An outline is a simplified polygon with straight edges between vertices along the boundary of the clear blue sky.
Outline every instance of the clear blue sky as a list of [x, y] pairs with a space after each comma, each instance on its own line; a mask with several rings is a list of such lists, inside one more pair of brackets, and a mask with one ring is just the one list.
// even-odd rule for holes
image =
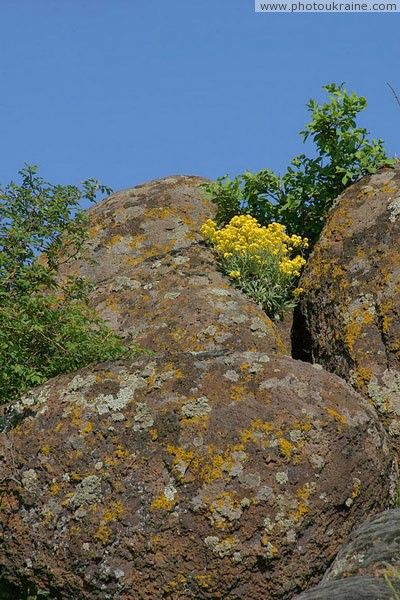
[[377, 137], [384, 137], [389, 154], [400, 153], [400, 110], [386, 85], [387, 80], [400, 92], [400, 14], [255, 14], [253, 0], [0, 0], [0, 144], [0, 182], [4, 184], [16, 177], [24, 162], [40, 165], [40, 174], [54, 183], [74, 183], [93, 176], [117, 190], [171, 174], [191, 174], [214, 178], [225, 173], [235, 175], [247, 168], [254, 171], [267, 167], [282, 172], [292, 156], [302, 151], [298, 132], [309, 119], [304, 104], [312, 97], [323, 100], [322, 84], [347, 81], [348, 87], [367, 97], [370, 104], [361, 121]]

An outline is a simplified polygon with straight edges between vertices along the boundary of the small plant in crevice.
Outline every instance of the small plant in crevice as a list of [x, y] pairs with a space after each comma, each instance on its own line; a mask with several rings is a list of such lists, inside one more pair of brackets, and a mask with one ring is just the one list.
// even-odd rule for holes
[[308, 240], [297, 235], [290, 236], [286, 234], [284, 226], [278, 223], [272, 223], [266, 227], [259, 224], [256, 219], [247, 214], [233, 217], [225, 227], [218, 229], [216, 223], [210, 219], [202, 226], [201, 233], [209, 244], [213, 246], [217, 253], [221, 270], [229, 277], [234, 286], [238, 288], [255, 301], [272, 318], [277, 319], [281, 318], [285, 310], [295, 305], [296, 297], [301, 293], [301, 289], [296, 287], [297, 280], [306, 261], [302, 255], [308, 246]]

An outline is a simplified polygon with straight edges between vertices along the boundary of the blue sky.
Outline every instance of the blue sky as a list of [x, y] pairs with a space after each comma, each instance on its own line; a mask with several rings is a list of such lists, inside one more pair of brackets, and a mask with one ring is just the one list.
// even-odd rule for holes
[[400, 153], [400, 110], [386, 84], [388, 80], [400, 93], [400, 14], [255, 14], [252, 0], [0, 0], [0, 182], [4, 184], [15, 178], [25, 162], [40, 165], [40, 173], [53, 183], [72, 184], [93, 176], [117, 190], [167, 175], [184, 173], [215, 178], [223, 174], [270, 168], [282, 173], [291, 158], [302, 150], [298, 133], [309, 119], [304, 104], [312, 97], [323, 100], [322, 84], [346, 81], [348, 87], [367, 97], [370, 105], [360, 121], [376, 137], [384, 137], [389, 154]]

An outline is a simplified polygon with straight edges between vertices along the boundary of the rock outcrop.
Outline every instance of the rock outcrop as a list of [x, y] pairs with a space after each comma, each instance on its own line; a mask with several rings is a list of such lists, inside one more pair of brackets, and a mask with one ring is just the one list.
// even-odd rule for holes
[[71, 267], [65, 266], [63, 273], [79, 272], [95, 285], [90, 302], [116, 332], [148, 349], [178, 352], [186, 351], [253, 350], [290, 354], [290, 348], [285, 347], [272, 322], [257, 305], [231, 286], [229, 280], [217, 270], [215, 257], [211, 249], [206, 248], [199, 232], [201, 225], [214, 214], [214, 208], [199, 186], [207, 180], [196, 177], [180, 176], [165, 178], [114, 194], [89, 210], [90, 226], [89, 257], [95, 260], [94, 264], [77, 261]]
[[349, 537], [338, 554], [333, 564], [325, 575], [320, 585], [296, 597], [296, 600], [351, 600], [355, 599], [376, 600], [394, 599], [393, 587], [400, 594], [400, 508], [383, 512], [356, 529]]
[[[89, 254], [96, 262], [90, 266], [82, 260], [64, 267], [61, 277], [76, 271], [94, 283], [90, 301], [116, 332], [156, 354], [96, 365], [51, 380], [3, 412], [0, 418], [0, 499], [0, 599], [15, 600], [44, 592], [56, 600], [147, 600], [288, 599], [318, 581], [355, 525], [395, 503], [396, 475], [386, 433], [369, 401], [348, 383], [320, 367], [281, 355], [290, 353], [270, 319], [219, 272], [212, 251], [204, 245], [198, 231], [214, 209], [201, 190], [202, 178], [180, 176], [163, 179], [115, 194], [90, 210]], [[397, 381], [395, 339], [400, 339], [395, 325], [395, 303], [383, 322], [381, 300], [397, 293], [397, 262], [380, 290], [373, 270], [382, 267], [397, 224], [395, 191], [400, 172], [386, 170], [353, 188], [359, 235], [339, 233], [341, 198], [303, 279], [306, 292], [302, 310], [315, 341], [314, 356], [364, 390], [383, 385], [387, 373]], [[391, 196], [374, 220], [390, 229], [376, 225], [376, 263], [362, 263], [370, 277], [365, 288], [361, 278], [346, 285], [345, 273], [361, 268], [357, 258], [352, 262], [346, 254], [362, 244], [366, 218], [362, 208], [356, 211], [359, 193], [367, 198], [378, 185]], [[383, 361], [377, 335], [371, 337], [371, 376], [367, 378], [361, 358], [365, 349], [364, 313], [376, 320], [385, 352]], [[396, 398], [379, 402], [374, 403], [391, 411]], [[336, 302], [344, 312], [335, 331]], [[375, 312], [365, 307], [361, 298], [374, 299]], [[348, 295], [353, 288], [363, 290], [352, 301]], [[329, 331], [336, 334], [330, 356]], [[355, 329], [345, 329], [354, 316]], [[333, 230], [337, 238], [331, 249]]]
[[358, 521], [391, 505], [392, 479], [391, 462], [382, 428], [366, 401], [345, 382], [321, 369], [289, 358], [245, 351], [217, 357], [208, 354], [170, 354], [102, 364], [53, 379], [19, 403], [19, 418], [0, 439], [4, 451], [1, 461], [2, 508], [0, 518], [2, 564], [0, 574], [5, 599], [7, 588], [22, 599], [27, 590], [47, 590], [52, 598], [92, 600], [172, 598], [176, 600], [229, 598], [233, 600], [287, 598], [318, 580], [348, 534]]
[[391, 435], [400, 435], [400, 231], [400, 163], [394, 168], [384, 168], [374, 175], [366, 177], [348, 189], [340, 196], [328, 217], [327, 222], [299, 284], [305, 289], [297, 321], [297, 338], [295, 350], [298, 357], [311, 359], [350, 381], [354, 386], [368, 396], [381, 414]]

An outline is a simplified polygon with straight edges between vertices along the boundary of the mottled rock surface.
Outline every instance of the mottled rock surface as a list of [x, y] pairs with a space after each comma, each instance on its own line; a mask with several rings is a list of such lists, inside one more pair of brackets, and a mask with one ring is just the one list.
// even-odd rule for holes
[[400, 433], [400, 197], [400, 163], [394, 168], [383, 168], [375, 174], [364, 178], [341, 195], [330, 213], [325, 227], [299, 284], [306, 290], [299, 309], [303, 318], [299, 330], [304, 339], [297, 339], [298, 355], [307, 358], [301, 350], [310, 351], [314, 361], [343, 377], [368, 396], [382, 415], [391, 436], [398, 438]]
[[399, 595], [400, 591], [400, 508], [383, 512], [365, 523], [351, 534], [339, 552], [333, 564], [324, 577], [320, 585], [297, 597], [296, 600], [323, 600], [338, 599], [351, 600], [357, 598], [376, 600], [395, 598], [394, 594], [384, 577], [386, 574]]
[[20, 402], [19, 423], [14, 414], [7, 433], [0, 434], [0, 446], [5, 450], [0, 459], [1, 504], [0, 519], [0, 587], [4, 597], [25, 598], [27, 590], [47, 590], [52, 598], [90, 600], [218, 599], [245, 600], [288, 598], [318, 580], [355, 524], [393, 504], [392, 468], [384, 432], [367, 401], [343, 381], [321, 369], [289, 358], [242, 351], [218, 356], [191, 353], [163, 355], [97, 365], [53, 379]]
[[79, 262], [65, 268], [63, 273], [80, 272], [96, 286], [91, 295], [91, 303], [116, 332], [146, 348], [162, 351], [208, 351], [226, 348], [233, 350], [256, 350], [290, 354], [290, 347], [285, 347], [272, 322], [256, 304], [230, 285], [229, 279], [220, 273], [212, 250], [205, 246], [199, 230], [206, 220], [214, 215], [215, 209], [200, 187], [206, 180], [198, 177], [178, 176], [158, 180], [113, 194], [89, 210], [90, 226], [89, 256], [96, 261], [94, 265]]

